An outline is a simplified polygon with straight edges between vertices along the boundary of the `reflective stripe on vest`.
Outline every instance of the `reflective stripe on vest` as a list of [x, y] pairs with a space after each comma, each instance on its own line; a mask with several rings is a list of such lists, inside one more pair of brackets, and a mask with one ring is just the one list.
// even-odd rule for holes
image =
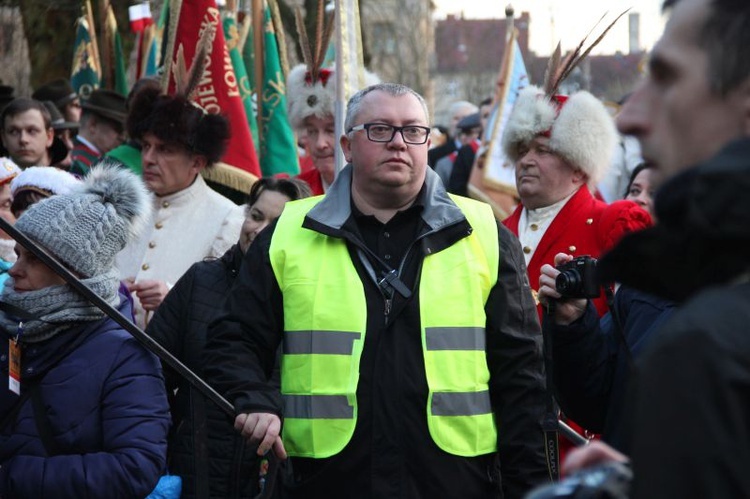
[[[270, 249], [271, 263], [284, 298], [284, 336], [281, 372], [282, 392], [285, 401], [283, 441], [288, 455], [319, 458], [335, 455], [345, 447], [354, 432], [357, 415], [356, 392], [367, 321], [364, 288], [344, 242], [301, 227], [305, 215], [320, 199], [311, 198], [286, 204], [273, 236]], [[428, 427], [437, 445], [451, 454], [474, 456], [492, 452], [496, 447], [497, 435], [489, 401], [488, 383], [489, 377], [485, 356], [484, 305], [497, 276], [498, 251], [496, 223], [489, 206], [461, 198], [453, 198], [476, 230], [452, 246], [425, 258], [419, 291], [423, 350], [429, 389]]]
[[[470, 236], [438, 253], [427, 256], [424, 261], [419, 294], [421, 325], [424, 344], [424, 360], [429, 390], [428, 425], [432, 438], [439, 447], [449, 453], [464, 456], [473, 456], [491, 453], [497, 450], [497, 431], [489, 397], [489, 371], [486, 359], [486, 317], [484, 308], [492, 288], [496, 284], [499, 261], [499, 252], [497, 223], [488, 205], [459, 197], [452, 197], [466, 216], [474, 230]], [[461, 261], [458, 270], [451, 267]]]

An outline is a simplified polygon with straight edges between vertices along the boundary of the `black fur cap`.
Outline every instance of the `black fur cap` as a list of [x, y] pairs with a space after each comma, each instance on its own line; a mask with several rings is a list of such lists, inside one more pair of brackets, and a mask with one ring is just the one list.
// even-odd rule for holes
[[151, 133], [164, 142], [183, 145], [191, 153], [206, 156], [209, 166], [220, 160], [226, 149], [230, 134], [228, 120], [222, 115], [206, 113], [182, 95], [163, 95], [159, 88], [145, 88], [134, 96], [127, 121], [127, 129], [130, 137], [139, 140], [147, 133]]

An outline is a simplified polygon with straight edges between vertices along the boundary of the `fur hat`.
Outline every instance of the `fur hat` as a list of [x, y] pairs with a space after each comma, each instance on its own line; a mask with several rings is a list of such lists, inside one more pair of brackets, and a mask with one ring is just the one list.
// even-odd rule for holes
[[21, 192], [29, 190], [39, 193], [47, 197], [60, 194], [63, 195], [69, 194], [72, 190], [80, 185], [81, 181], [75, 176], [63, 170], [54, 167], [42, 166], [34, 166], [26, 169], [17, 176], [11, 182], [11, 193], [14, 198]]
[[159, 87], [146, 86], [133, 96], [126, 124], [128, 133], [132, 139], [140, 139], [146, 134], [151, 133], [164, 142], [182, 145], [191, 153], [206, 156], [209, 167], [219, 161], [224, 154], [230, 135], [228, 119], [222, 115], [207, 113], [182, 95], [163, 95]]
[[[301, 64], [294, 67], [289, 73], [287, 80], [287, 92], [288, 114], [292, 127], [296, 129], [302, 126], [304, 119], [310, 116], [315, 116], [322, 119], [328, 116], [333, 116], [335, 108], [336, 92], [336, 76], [333, 69], [319, 69], [316, 81], [312, 81], [311, 73], [305, 64]], [[365, 87], [381, 82], [376, 75], [365, 70]]]
[[612, 118], [602, 103], [587, 91], [580, 91], [569, 97], [556, 95], [550, 100], [539, 87], [529, 86], [522, 90], [519, 94], [503, 133], [502, 143], [504, 154], [514, 162], [520, 159], [520, 148], [527, 145], [538, 135], [548, 136], [550, 140], [550, 148], [568, 162], [587, 174], [589, 184], [597, 183], [609, 167], [617, 140], [617, 132]]
[[128, 170], [121, 169], [105, 161], [94, 167], [80, 185], [67, 195], [52, 196], [31, 206], [16, 222], [16, 228], [54, 254], [66, 265], [84, 278], [100, 275], [109, 271], [114, 267], [116, 254], [124, 248], [127, 242], [142, 230], [150, 214], [150, 198], [141, 180]]

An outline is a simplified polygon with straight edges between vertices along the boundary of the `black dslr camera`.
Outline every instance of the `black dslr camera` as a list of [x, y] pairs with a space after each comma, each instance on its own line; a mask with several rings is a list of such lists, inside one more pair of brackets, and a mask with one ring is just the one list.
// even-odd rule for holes
[[556, 279], [556, 290], [565, 298], [596, 298], [600, 296], [601, 290], [596, 274], [596, 266], [597, 260], [587, 255], [574, 258], [569, 262], [560, 265], [556, 267], [560, 272]]
[[524, 499], [554, 499], [558, 498], [579, 499], [625, 499], [629, 497], [633, 474], [629, 466], [615, 461], [579, 471], [557, 483], [540, 487], [531, 491]]

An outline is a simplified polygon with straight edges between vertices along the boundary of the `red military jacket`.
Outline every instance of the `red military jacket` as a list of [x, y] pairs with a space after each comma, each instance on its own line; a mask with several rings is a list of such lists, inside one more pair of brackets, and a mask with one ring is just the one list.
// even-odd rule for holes
[[[589, 255], [596, 258], [609, 249], [626, 233], [648, 227], [652, 223], [649, 214], [631, 201], [617, 201], [609, 205], [595, 198], [584, 185], [573, 195], [553, 220], [542, 238], [529, 263], [527, 269], [531, 287], [535, 298], [537, 293], [542, 264], [554, 264], [554, 256], [558, 253], [565, 253], [577, 256]], [[518, 226], [523, 207], [519, 205], [513, 213], [502, 223], [518, 237], [519, 231]], [[593, 300], [600, 316], [607, 312], [606, 299], [603, 292], [599, 298]], [[540, 320], [543, 312], [542, 307], [538, 305]]]
[[325, 194], [322, 178], [318, 170], [314, 168], [309, 170], [301, 172], [295, 178], [305, 181], [310, 187], [313, 196], [321, 195]]

